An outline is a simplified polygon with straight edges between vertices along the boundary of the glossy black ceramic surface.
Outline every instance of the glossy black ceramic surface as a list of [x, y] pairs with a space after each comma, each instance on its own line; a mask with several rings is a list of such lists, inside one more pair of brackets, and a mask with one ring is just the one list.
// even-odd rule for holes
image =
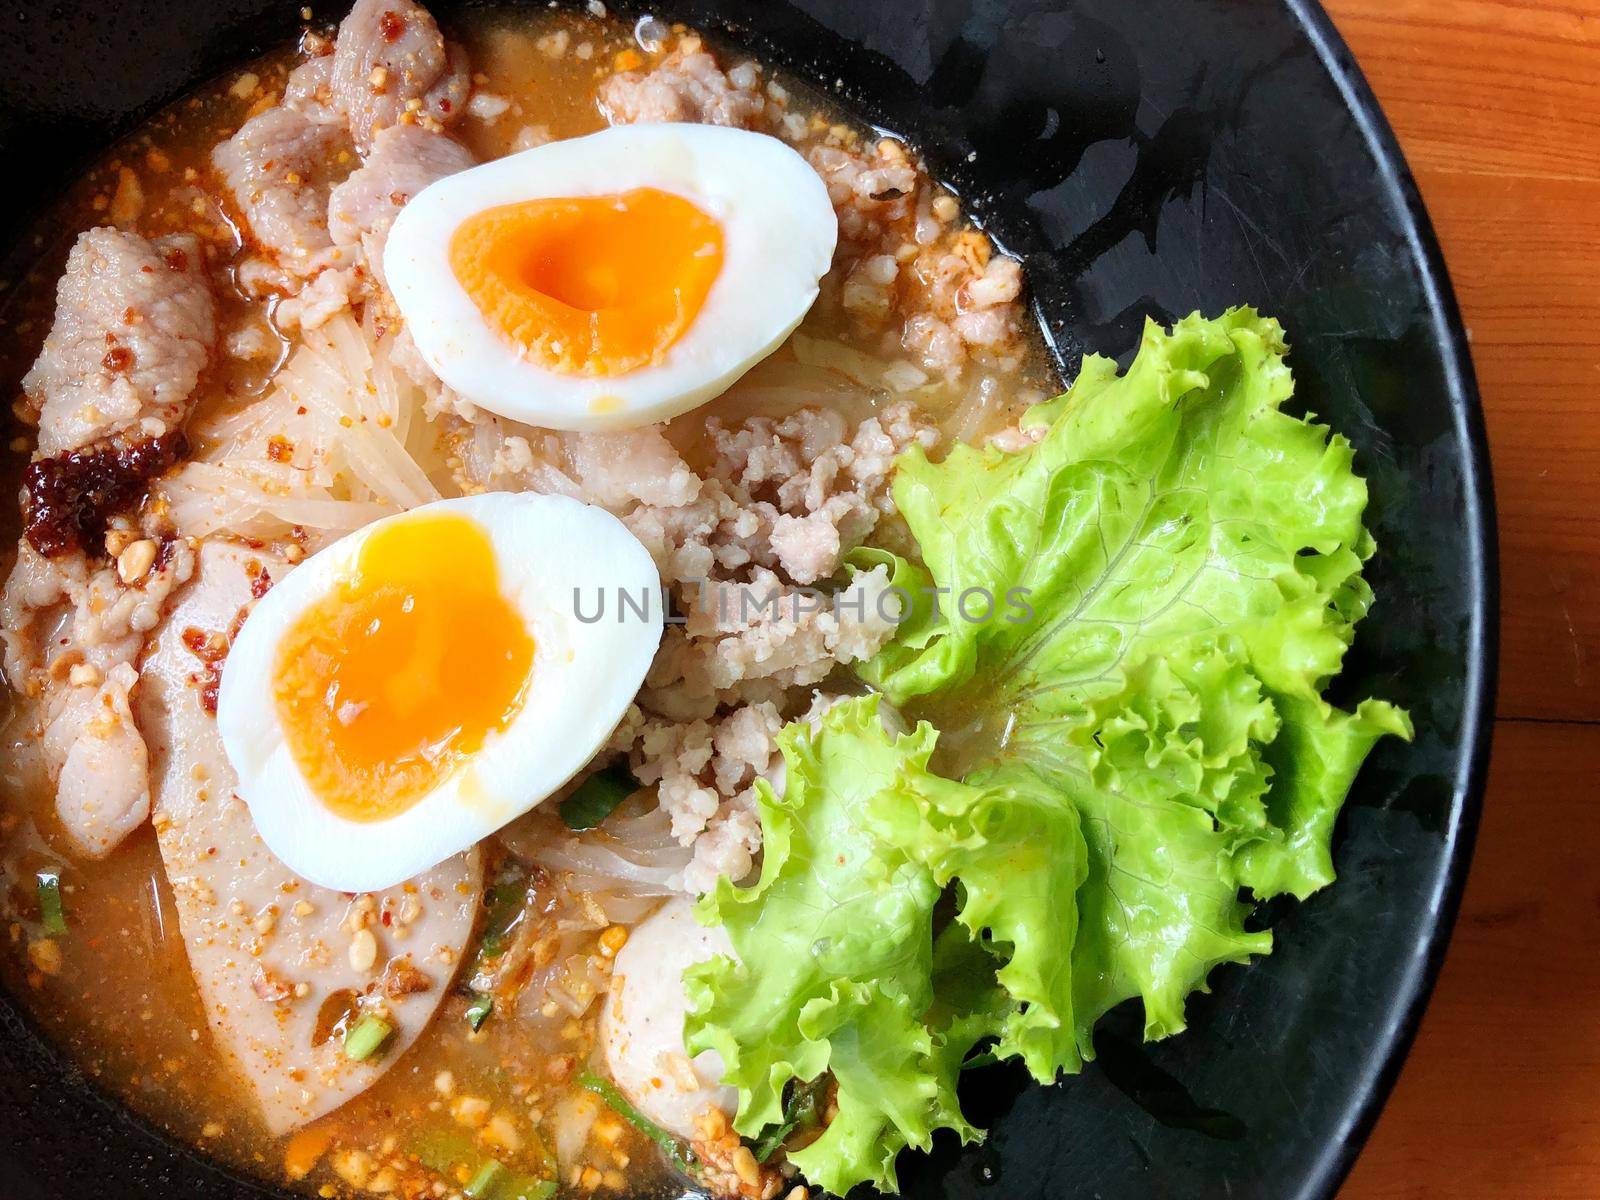
[[[1086, 349], [1119, 354], [1135, 345], [1141, 321], [1250, 302], [1281, 318], [1291, 337], [1300, 404], [1328, 418], [1356, 444], [1380, 551], [1368, 571], [1379, 598], [1338, 687], [1404, 703], [1417, 718], [1416, 744], [1383, 743], [1357, 781], [1335, 846], [1340, 882], [1307, 903], [1274, 905], [1262, 914], [1278, 939], [1271, 959], [1215, 972], [1214, 993], [1191, 1001], [1192, 1031], [1160, 1046], [1140, 1045], [1135, 1011], [1106, 1020], [1097, 1062], [1081, 1076], [1046, 1090], [1000, 1068], [976, 1073], [963, 1093], [972, 1117], [993, 1130], [986, 1145], [902, 1160], [907, 1195], [998, 1200], [1308, 1199], [1332, 1193], [1391, 1084], [1438, 965], [1469, 857], [1484, 769], [1493, 692], [1495, 572], [1487, 461], [1464, 335], [1423, 210], [1381, 115], [1343, 46], [1315, 5], [1290, 0], [690, 0], [653, 5], [791, 68], [835, 92], [861, 116], [910, 137], [1005, 246], [1026, 258], [1037, 309], [1067, 373]], [[9, 241], [70, 172], [161, 101], [296, 32], [302, 0], [107, 0], [93, 4], [21, 0], [0, 17], [0, 144], [11, 185], [0, 190], [0, 227]], [[88, 1085], [0, 996], [0, 1199], [160, 1200], [271, 1195], [161, 1138]]]

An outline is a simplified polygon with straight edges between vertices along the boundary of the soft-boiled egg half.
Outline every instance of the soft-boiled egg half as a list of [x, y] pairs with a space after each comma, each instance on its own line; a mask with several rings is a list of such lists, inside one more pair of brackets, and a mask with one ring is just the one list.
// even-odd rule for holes
[[833, 256], [838, 227], [825, 185], [799, 154], [774, 137], [736, 129], [692, 124], [627, 125], [514, 154], [441, 179], [413, 198], [395, 220], [384, 254], [384, 274], [423, 358], [445, 383], [485, 410], [541, 427], [569, 430], [621, 429], [668, 419], [713, 398], [779, 345], [810, 309]]
[[261, 598], [234, 641], [223, 670], [217, 712], [220, 736], [258, 831], [269, 849], [297, 874], [318, 885], [355, 893], [399, 884], [480, 840], [559, 789], [600, 750], [632, 702], [660, 642], [659, 576], [648, 552], [619, 520], [603, 510], [560, 496], [496, 493], [434, 503], [373, 523], [306, 560]]

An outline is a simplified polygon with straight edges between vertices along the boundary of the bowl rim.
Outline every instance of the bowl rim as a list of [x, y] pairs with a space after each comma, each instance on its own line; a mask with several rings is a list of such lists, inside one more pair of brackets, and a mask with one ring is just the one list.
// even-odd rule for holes
[[1434, 919], [1419, 933], [1411, 958], [1383, 1019], [1383, 1027], [1346, 1108], [1339, 1130], [1313, 1162], [1293, 1200], [1330, 1200], [1351, 1172], [1399, 1078], [1443, 966], [1468, 879], [1483, 806], [1493, 730], [1499, 662], [1499, 553], [1490, 457], [1481, 400], [1466, 329], [1442, 251], [1416, 181], [1390, 123], [1354, 55], [1319, 0], [1282, 0], [1341, 96], [1378, 169], [1381, 189], [1391, 202], [1416, 267], [1440, 361], [1452, 422], [1463, 449], [1463, 518], [1468, 556], [1462, 565], [1470, 598], [1462, 713], [1444, 868], [1433, 896]]
[[[1410, 957], [1385, 1010], [1355, 1086], [1349, 1091], [1336, 1132], [1320, 1147], [1286, 1200], [1331, 1200], [1351, 1172], [1397, 1082], [1439, 978], [1467, 884], [1483, 806], [1494, 723], [1499, 651], [1499, 555], [1490, 455], [1469, 340], [1441, 246], [1413, 174], [1387, 116], [1353, 54], [1319, 0], [1279, 0], [1334, 85], [1377, 168], [1381, 193], [1390, 205], [1417, 274], [1433, 345], [1437, 347], [1452, 430], [1459, 441], [1466, 556], [1460, 566], [1469, 600], [1461, 712], [1443, 864], [1432, 894], [1432, 919], [1417, 933]], [[74, 1059], [40, 1028], [25, 1007], [0, 987], [0, 1024], [20, 1023], [36, 1046], [115, 1122], [127, 1126], [251, 1194], [274, 1198], [283, 1192], [169, 1133], [80, 1069]], [[110, 140], [118, 139], [173, 99], [164, 96], [108, 129]], [[250, 33], [240, 29], [239, 51], [258, 52]], [[47, 203], [49, 189], [42, 189], [35, 210]]]

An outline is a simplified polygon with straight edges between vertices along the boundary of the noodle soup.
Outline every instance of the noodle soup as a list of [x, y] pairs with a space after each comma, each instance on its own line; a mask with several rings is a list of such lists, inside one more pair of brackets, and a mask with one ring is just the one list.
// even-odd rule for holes
[[[1056, 386], [1021, 304], [1022, 275], [924, 171], [915, 148], [862, 127], [798, 82], [679, 26], [552, 10], [477, 14], [441, 37], [426, 12], [407, 1], [370, 5], [176, 104], [124, 142], [72, 189], [39, 229], [39, 259], [4, 298], [3, 363], [23, 395], [18, 461], [35, 450], [19, 554], [3, 607], [11, 755], [0, 802], [8, 985], [91, 1075], [171, 1133], [263, 1178], [317, 1195], [502, 1196], [647, 1193], [679, 1187], [684, 1169], [715, 1194], [772, 1197], [806, 1186], [778, 1154], [759, 1162], [684, 1052], [618, 1069], [623, 970], [629, 955], [687, 953], [662, 920], [717, 884], [754, 878], [763, 850], [755, 796], [782, 771], [777, 734], [864, 689], [854, 673], [894, 630], [880, 615], [806, 607], [781, 620], [721, 615], [704, 597], [720, 588], [786, 595], [889, 583], [885, 568], [846, 569], [853, 548], [904, 543], [889, 485], [896, 457], [913, 447], [1032, 444], [1017, 417]], [[647, 675], [587, 766], [413, 887], [322, 889], [283, 869], [253, 835], [215, 727], [229, 654], [254, 606], [339, 540], [422, 505], [490, 491], [562, 496], [605, 511], [649, 552], [674, 609]], [[662, 422], [617, 429], [551, 429], [492, 412], [438, 377], [384, 278], [385, 242], [398, 211], [449, 172], [606, 130], [663, 121], [751, 130], [779, 143], [822, 182], [838, 239], [801, 325], [710, 401]], [[139, 777], [83, 780], [89, 739], [104, 735]], [[233, 892], [230, 857], [266, 891]], [[72, 390], [91, 376], [104, 393], [91, 403]]]

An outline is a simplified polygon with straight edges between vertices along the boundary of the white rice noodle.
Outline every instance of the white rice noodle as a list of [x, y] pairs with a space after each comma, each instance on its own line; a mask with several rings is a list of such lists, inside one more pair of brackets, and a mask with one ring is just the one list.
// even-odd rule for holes
[[441, 458], [434, 429], [416, 417], [428, 395], [393, 366], [394, 333], [380, 335], [370, 318], [365, 328], [343, 312], [315, 330], [306, 332], [265, 396], [240, 409], [219, 412], [191, 427], [197, 457], [161, 485], [179, 532], [196, 537], [219, 531], [268, 539], [303, 531], [337, 537], [387, 515], [442, 497], [427, 464], [437, 469]]
[[587, 1011], [597, 997], [606, 990], [609, 980], [597, 964], [593, 955], [580, 953], [569, 956], [564, 963], [560, 981], [548, 990], [547, 995], [571, 1016], [580, 1017]]
[[946, 443], [964, 442], [980, 445], [982, 435], [998, 428], [1006, 399], [997, 378], [984, 374], [975, 374], [965, 394], [959, 401], [939, 417]]
[[[837, 341], [822, 339], [798, 333], [792, 337], [792, 346], [797, 361], [804, 365], [834, 371], [862, 387], [886, 391], [891, 390], [889, 365], [881, 359], [868, 355]], [[903, 371], [896, 371], [893, 377], [896, 382], [903, 382], [905, 377]], [[918, 371], [922, 378], [919, 382], [926, 382], [926, 376]]]
[[965, 371], [958, 382], [933, 376], [907, 359], [886, 360], [863, 352], [841, 342], [796, 334], [790, 339], [796, 361], [806, 367], [835, 374], [879, 397], [878, 402], [910, 400], [939, 425], [945, 445], [958, 441], [976, 442], [1007, 424], [1006, 414], [1018, 398], [1015, 383], [982, 370]]
[[756, 366], [726, 392], [702, 408], [677, 419], [670, 428], [681, 429], [686, 447], [698, 441], [706, 417], [714, 417], [732, 427], [755, 415], [779, 419], [804, 407], [819, 407], [838, 411], [852, 424], [871, 416], [893, 397], [879, 385], [865, 385], [826, 362], [806, 362], [790, 356], [789, 349], [805, 338], [795, 334], [786, 347]]
[[681, 893], [680, 875], [692, 857], [692, 850], [679, 845], [671, 836], [669, 816], [657, 807], [644, 812], [618, 811], [598, 829], [580, 833], [570, 832], [553, 812], [536, 811], [501, 831], [500, 838], [511, 851], [564, 880], [568, 890], [578, 896], [591, 896], [599, 903], [610, 921], [628, 924], [642, 916], [659, 898]]
[[515, 1008], [524, 1020], [537, 1025], [562, 1022], [567, 1016], [581, 1016], [606, 989], [610, 981], [594, 955], [595, 935], [610, 925], [635, 926], [661, 905], [660, 897], [599, 891], [578, 891], [570, 879], [562, 879], [568, 889], [559, 894], [552, 924], [537, 923], [529, 933], [545, 938], [547, 929], [555, 934], [556, 943], [543, 967], [525, 953], [518, 955], [518, 942], [495, 965], [496, 976], [474, 978], [473, 986], [497, 991], [507, 981], [515, 991]]
[[588, 496], [577, 482], [555, 465], [541, 459], [536, 459], [533, 465], [525, 474], [529, 488], [540, 493], [562, 495], [581, 500], [587, 500]]
[[580, 1157], [588, 1141], [591, 1129], [602, 1111], [601, 1101], [592, 1093], [582, 1089], [571, 1089], [555, 1106], [551, 1122], [554, 1132], [554, 1148], [558, 1165], [565, 1170]]

